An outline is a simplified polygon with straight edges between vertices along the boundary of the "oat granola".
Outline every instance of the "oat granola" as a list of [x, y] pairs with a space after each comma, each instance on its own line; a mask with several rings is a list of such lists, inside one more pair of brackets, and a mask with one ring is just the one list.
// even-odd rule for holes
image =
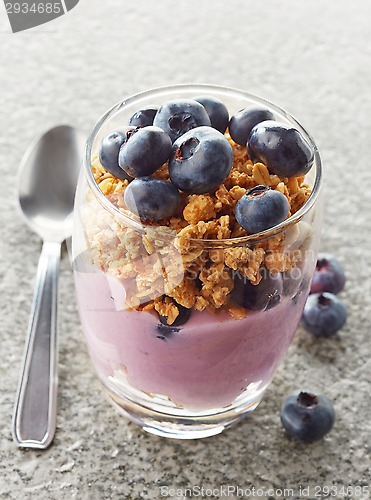
[[[90, 195], [86, 217], [89, 221], [85, 225], [94, 263], [104, 271], [121, 280], [128, 280], [125, 307], [148, 311], [154, 309], [162, 316], [166, 316], [168, 325], [172, 325], [180, 313], [176, 304], [201, 311], [228, 311], [233, 318], [240, 319], [246, 315], [245, 310], [230, 303], [230, 293], [233, 288], [233, 273], [238, 272], [256, 286], [262, 278], [261, 269], [265, 268], [274, 272], [286, 272], [298, 266], [303, 259], [303, 249], [309, 244], [305, 240], [312, 236], [306, 233], [303, 242], [298, 244], [299, 231], [292, 229], [255, 244], [238, 243], [227, 248], [219, 248], [202, 244], [202, 240], [221, 240], [245, 237], [248, 233], [237, 223], [234, 213], [237, 202], [248, 190], [258, 185], [264, 185], [285, 194], [290, 206], [289, 217], [297, 212], [310, 196], [311, 190], [302, 176], [288, 178], [271, 174], [262, 162], [254, 163], [249, 159], [246, 148], [238, 145], [226, 134], [233, 150], [234, 160], [230, 174], [215, 191], [201, 195], [181, 193], [182, 201], [176, 214], [169, 219], [143, 227], [143, 233], [124, 225], [119, 217], [110, 214]], [[129, 183], [125, 180], [119, 180], [104, 169], [96, 156], [92, 162], [92, 171], [99, 189], [121, 212], [135, 220], [134, 215], [127, 210], [123, 202], [123, 195]], [[165, 180], [170, 179], [166, 163], [153, 176]]]

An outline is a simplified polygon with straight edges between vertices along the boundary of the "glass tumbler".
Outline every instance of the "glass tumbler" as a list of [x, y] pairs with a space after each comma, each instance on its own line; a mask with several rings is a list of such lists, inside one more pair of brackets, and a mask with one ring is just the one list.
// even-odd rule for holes
[[[239, 421], [257, 406], [285, 355], [298, 325], [309, 290], [318, 251], [322, 210], [320, 191], [321, 177], [321, 160], [313, 139], [293, 117], [275, 105], [242, 91], [210, 85], [180, 85], [151, 90], [130, 97], [112, 107], [98, 122], [88, 139], [76, 195], [72, 252], [79, 313], [91, 360], [109, 401], [125, 416], [148, 431], [163, 436], [186, 439], [212, 436]], [[136, 111], [150, 105], [161, 105], [164, 101], [194, 97], [198, 95], [214, 97], [225, 103], [231, 116], [241, 109], [253, 105], [262, 105], [271, 111], [277, 121], [292, 125], [299, 130], [314, 151], [314, 165], [302, 180], [286, 179], [282, 188], [298, 208], [281, 224], [258, 234], [230, 234], [226, 215], [213, 222], [178, 228], [143, 223], [116, 203], [121, 194], [112, 183], [112, 176], [104, 172], [97, 183], [99, 145], [104, 136], [124, 126]], [[275, 187], [283, 180], [270, 174], [260, 165], [249, 164], [257, 183]], [[181, 304], [179, 316], [170, 325], [163, 321], [163, 311], [171, 315], [174, 303]]]

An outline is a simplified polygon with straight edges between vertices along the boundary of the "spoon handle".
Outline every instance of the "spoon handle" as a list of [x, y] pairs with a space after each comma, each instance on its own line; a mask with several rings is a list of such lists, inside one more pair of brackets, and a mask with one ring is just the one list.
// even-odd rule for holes
[[38, 266], [33, 300], [26, 341], [23, 364], [19, 386], [17, 394], [13, 422], [13, 437], [19, 447], [44, 449], [49, 446], [53, 439], [56, 427], [56, 411], [58, 378], [57, 367], [57, 287], [61, 245], [53, 242], [44, 242]]

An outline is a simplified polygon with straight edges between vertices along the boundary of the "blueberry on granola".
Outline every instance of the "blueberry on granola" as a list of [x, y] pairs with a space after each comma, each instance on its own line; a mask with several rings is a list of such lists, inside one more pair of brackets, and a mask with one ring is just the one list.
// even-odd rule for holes
[[136, 177], [149, 176], [159, 168], [169, 159], [172, 149], [172, 145], [169, 136], [163, 130], [158, 127], [152, 126], [148, 126], [143, 128], [139, 128], [133, 136], [132, 134], [129, 138], [122, 146], [119, 153], [119, 165], [126, 173], [132, 177]]
[[257, 124], [252, 130], [248, 140], [248, 152], [251, 159], [254, 163], [258, 161], [264, 163], [267, 167], [271, 174], [288, 177], [303, 175], [307, 173], [313, 165], [314, 159], [314, 152], [312, 148], [299, 131], [292, 126], [270, 120]]
[[210, 119], [204, 107], [197, 101], [189, 99], [167, 101], [160, 107], [154, 118], [154, 125], [164, 130], [169, 136], [172, 142], [176, 140], [182, 135], [192, 129], [201, 126], [210, 126], [211, 124]]
[[233, 155], [232, 148], [225, 136], [211, 127], [203, 126], [190, 130], [174, 142], [172, 153], [169, 163], [169, 171], [170, 179], [177, 188], [187, 193], [196, 194], [202, 194], [215, 190], [227, 177], [232, 167], [233, 159]]
[[280, 413], [281, 422], [287, 433], [292, 437], [306, 443], [310, 443], [322, 438], [332, 429], [335, 421], [335, 412], [331, 400], [323, 394], [306, 391], [297, 391], [286, 398], [282, 406]]
[[290, 210], [290, 206], [286, 196], [280, 192], [259, 184], [245, 193], [237, 203], [235, 211], [236, 220], [244, 229], [250, 233], [257, 233], [273, 227], [285, 220]]
[[139, 177], [133, 180], [126, 189], [124, 195], [124, 202], [128, 209], [135, 214], [142, 220], [147, 221], [158, 221], [172, 216], [176, 212], [181, 200], [180, 194], [173, 184], [169, 182], [146, 176], [144, 177]]
[[216, 98], [207, 96], [199, 96], [193, 99], [195, 100], [204, 106], [210, 119], [211, 126], [220, 132], [224, 134], [228, 125], [229, 119], [229, 113], [227, 108], [222, 101]]
[[144, 127], [153, 125], [154, 116], [155, 116], [159, 108], [155, 106], [151, 106], [139, 110], [133, 114], [129, 120], [129, 126]]
[[102, 165], [105, 169], [115, 177], [122, 180], [129, 180], [133, 179], [119, 166], [118, 160], [120, 148], [128, 140], [128, 134], [132, 129], [132, 127], [126, 127], [121, 130], [117, 130], [110, 133], [110, 134], [103, 138], [99, 152], [99, 158]]
[[274, 115], [267, 108], [260, 106], [254, 106], [252, 107], [244, 108], [231, 117], [229, 124], [229, 132], [233, 140], [239, 145], [246, 146], [250, 134], [253, 128], [259, 123], [268, 120], [274, 120]]
[[322, 253], [318, 255], [316, 267], [313, 277], [311, 287], [311, 293], [318, 293], [329, 292], [335, 294], [339, 293], [344, 287], [346, 279], [343, 267], [340, 262], [331, 255]]
[[345, 307], [341, 300], [333, 294], [326, 292], [322, 294], [310, 294], [305, 305], [302, 317], [302, 324], [305, 329], [317, 337], [328, 337], [336, 333], [346, 323], [347, 312]]

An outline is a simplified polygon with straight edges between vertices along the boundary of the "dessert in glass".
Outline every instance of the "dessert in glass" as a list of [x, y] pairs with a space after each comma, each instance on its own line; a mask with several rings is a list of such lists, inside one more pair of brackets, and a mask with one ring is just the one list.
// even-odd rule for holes
[[239, 90], [207, 85], [179, 85], [142, 92], [115, 105], [100, 119], [89, 137], [76, 195], [73, 243], [73, 260], [79, 312], [91, 360], [110, 402], [124, 415], [150, 432], [163, 436], [188, 439], [215, 435], [240, 420], [258, 405], [283, 358], [295, 333], [309, 290], [318, 250], [322, 210], [320, 191], [321, 161], [313, 139], [293, 117], [275, 105]]

